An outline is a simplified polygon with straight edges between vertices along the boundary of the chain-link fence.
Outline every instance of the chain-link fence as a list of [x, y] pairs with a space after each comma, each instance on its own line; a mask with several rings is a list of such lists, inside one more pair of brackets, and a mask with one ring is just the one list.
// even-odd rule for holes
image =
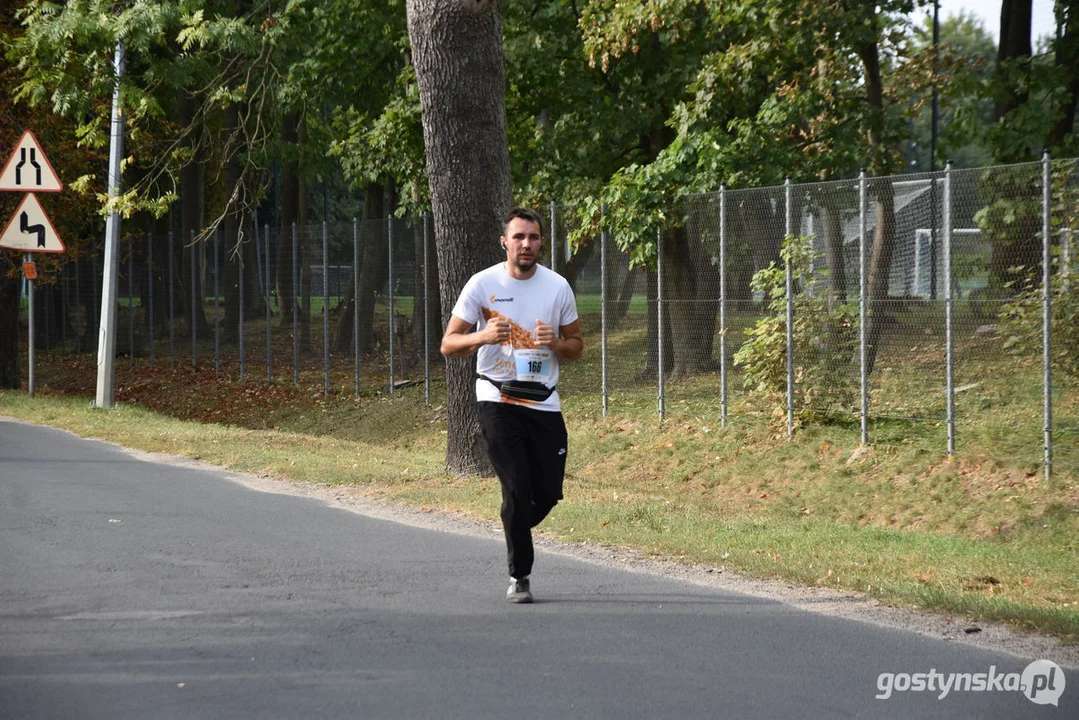
[[[1079, 467], [1079, 292], [1076, 288], [1074, 238], [1079, 222], [1079, 172], [1074, 162], [1037, 163], [903, 176], [729, 190], [687, 198], [670, 226], [656, 229], [654, 264], [636, 268], [605, 234], [570, 250], [569, 237], [580, 221], [570, 208], [551, 202], [545, 262], [567, 277], [576, 292], [587, 356], [563, 374], [562, 389], [605, 414], [653, 409], [659, 417], [696, 417], [715, 424], [769, 422], [790, 435], [803, 423], [830, 422], [857, 426], [865, 442], [917, 444], [935, 452], [1007, 458], [1034, 466]], [[421, 218], [286, 228], [252, 225], [239, 243], [216, 232], [199, 242], [174, 235], [127, 237], [120, 269], [117, 351], [122, 363], [197, 367], [212, 362], [216, 373], [255, 382], [317, 382], [329, 393], [396, 392], [406, 385], [422, 385], [428, 402], [442, 387], [440, 307], [430, 220]], [[94, 245], [63, 257], [54, 278], [37, 284], [37, 348], [65, 353], [95, 352], [101, 288], [101, 247]]]

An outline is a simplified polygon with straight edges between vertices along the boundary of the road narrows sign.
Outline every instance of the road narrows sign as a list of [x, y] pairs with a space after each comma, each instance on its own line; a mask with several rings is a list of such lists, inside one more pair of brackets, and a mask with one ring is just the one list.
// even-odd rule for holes
[[0, 237], [0, 246], [26, 252], [62, 253], [65, 248], [50, 220], [34, 194], [30, 193], [23, 200]]
[[11, 156], [0, 173], [0, 191], [33, 192], [59, 192], [63, 190], [63, 185], [34, 135], [30, 130], [26, 130]]

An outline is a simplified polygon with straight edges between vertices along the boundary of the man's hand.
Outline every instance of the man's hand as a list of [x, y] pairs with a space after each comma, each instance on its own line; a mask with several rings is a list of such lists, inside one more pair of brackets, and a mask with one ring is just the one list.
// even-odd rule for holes
[[510, 339], [511, 328], [510, 323], [507, 318], [499, 315], [495, 315], [488, 320], [482, 333], [482, 337], [485, 344], [501, 344]]
[[583, 342], [581, 334], [579, 321], [575, 320], [568, 325], [562, 326], [557, 331], [551, 326], [537, 319], [534, 335], [538, 345], [547, 347], [563, 360], [575, 360], [581, 356], [583, 349]]
[[548, 346], [553, 350], [552, 344], [557, 340], [557, 335], [553, 327], [536, 318], [536, 327], [533, 334], [538, 345]]
[[483, 330], [471, 333], [471, 329], [475, 326], [456, 316], [451, 316], [442, 340], [441, 347], [442, 354], [447, 357], [463, 357], [475, 353], [480, 347], [487, 345], [500, 344], [510, 338], [510, 324], [506, 318], [498, 316], [492, 316], [487, 322]]

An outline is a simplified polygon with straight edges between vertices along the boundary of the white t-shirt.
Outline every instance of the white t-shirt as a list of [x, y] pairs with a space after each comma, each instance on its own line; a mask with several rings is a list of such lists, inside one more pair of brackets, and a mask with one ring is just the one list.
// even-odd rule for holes
[[[499, 381], [518, 379], [544, 383], [549, 389], [557, 385], [559, 374], [558, 357], [552, 350], [535, 342], [536, 319], [541, 320], [556, 330], [578, 319], [574, 295], [567, 281], [560, 275], [539, 264], [531, 278], [519, 280], [510, 276], [503, 262], [479, 272], [468, 281], [452, 311], [453, 315], [482, 330], [489, 318], [498, 313], [511, 322], [511, 339], [502, 345], [484, 345], [477, 352], [477, 373]], [[544, 402], [520, 400], [503, 395], [493, 384], [478, 378], [476, 382], [476, 396], [479, 401], [510, 402], [541, 410], [560, 411], [560, 401], [557, 390]]]

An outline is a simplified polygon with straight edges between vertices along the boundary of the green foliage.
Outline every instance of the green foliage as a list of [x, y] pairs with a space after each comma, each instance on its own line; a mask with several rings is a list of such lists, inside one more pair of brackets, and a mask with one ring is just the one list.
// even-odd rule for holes
[[[1054, 271], [1050, 282], [1051, 328], [1051, 364], [1057, 378], [1072, 384], [1079, 384], [1079, 276], [1072, 260], [1072, 268], [1064, 263], [1060, 247], [1055, 249]], [[1000, 318], [1000, 327], [1006, 349], [1015, 356], [1030, 357], [1043, 351], [1044, 292], [1041, 287], [1033, 286], [1021, 292], [1003, 307]]]
[[[1079, 162], [1053, 162], [1053, 200], [1051, 230], [1057, 242], [1052, 248], [1052, 262], [1049, 286], [1051, 345], [1050, 361], [1057, 380], [1079, 385], [1079, 268], [1076, 263], [1077, 243], [1076, 230], [1079, 226], [1079, 187], [1075, 184], [1079, 173]], [[1044, 324], [1044, 289], [1041, 277], [1031, 277], [1035, 268], [1017, 267], [1012, 269], [1013, 278], [1008, 287], [1018, 292], [1002, 309], [1000, 315], [1000, 331], [1008, 351], [1014, 355], [1028, 357], [1042, 354], [1042, 331]]]
[[[275, 85], [265, 72], [287, 25], [284, 15], [268, 19], [260, 8], [247, 15], [231, 16], [214, 11], [220, 8], [204, 0], [141, 0], [124, 4], [106, 0], [79, 0], [62, 4], [39, 0], [28, 0], [18, 12], [23, 32], [5, 39], [6, 54], [22, 76], [15, 99], [33, 105], [48, 105], [55, 114], [74, 120], [79, 145], [103, 154], [109, 142], [112, 101], [116, 80], [113, 64], [116, 45], [121, 40], [126, 53], [125, 71], [119, 89], [125, 127], [125, 192], [119, 199], [108, 201], [102, 176], [86, 175], [70, 183], [72, 187], [96, 196], [103, 213], [114, 207], [127, 216], [142, 210], [160, 216], [176, 198], [177, 172], [195, 159], [197, 142], [186, 142], [200, 135], [204, 124], [213, 132], [225, 108], [240, 104], [242, 133], [220, 133], [202, 156], [218, 165], [241, 152], [248, 159], [261, 153], [268, 132], [257, 119], [249, 122], [252, 109], [262, 108]], [[192, 126], [182, 127], [176, 122], [177, 98], [181, 90], [201, 91], [203, 104]]]
[[932, 128], [932, 89], [937, 87], [939, 113], [936, 167], [941, 169], [947, 160], [951, 160], [955, 167], [980, 167], [991, 163], [991, 150], [986, 141], [985, 127], [993, 123], [992, 78], [997, 49], [992, 35], [977, 16], [961, 11], [956, 15], [941, 19], [939, 30], [940, 46], [933, 47], [933, 24], [932, 11], [929, 7], [922, 23], [915, 28], [912, 40], [912, 56], [918, 59], [915, 65], [917, 71], [930, 82], [918, 88], [913, 97], [911, 166], [920, 171], [927, 171], [931, 168]]
[[[722, 182], [731, 187], [779, 183], [786, 174], [803, 181], [847, 176], [866, 164], [882, 174], [897, 166], [898, 150], [914, 109], [913, 94], [927, 87], [925, 54], [915, 62], [911, 55], [909, 14], [919, 3], [907, 0], [885, 2], [811, 3], [800, 0], [739, 0], [723, 3], [704, 3], [697, 0], [660, 0], [656, 2], [621, 2], [593, 0], [582, 7], [580, 24], [585, 51], [591, 64], [611, 76], [646, 60], [659, 69], [658, 79], [669, 89], [655, 106], [666, 112], [661, 122], [643, 129], [642, 137], [655, 141], [646, 157], [628, 157], [597, 193], [585, 197], [578, 210], [582, 224], [573, 239], [581, 242], [605, 228], [639, 265], [650, 260], [655, 226], [679, 221], [663, 214], [686, 195], [714, 191]], [[865, 92], [866, 62], [871, 55], [882, 64], [883, 113], [876, 110]], [[598, 207], [606, 204], [608, 212], [601, 218]]]
[[[857, 378], [851, 367], [851, 359], [856, 356], [857, 334], [851, 320], [855, 310], [853, 306], [837, 302], [825, 284], [822, 271], [810, 272], [810, 264], [817, 259], [807, 237], [787, 236], [781, 255], [783, 261], [791, 267], [793, 283], [795, 410], [799, 422], [823, 420], [830, 412], [851, 410], [856, 398]], [[785, 417], [787, 373], [787, 300], [785, 268], [772, 264], [754, 274], [751, 288], [762, 295], [769, 313], [758, 321], [747, 333], [748, 338], [734, 356], [735, 364], [744, 370], [746, 388], [756, 392], [773, 406], [773, 418]]]
[[392, 96], [380, 109], [362, 110], [353, 106], [336, 111], [332, 129], [334, 137], [329, 152], [330, 156], [339, 158], [346, 178], [356, 185], [378, 182], [386, 177], [397, 180], [399, 189], [398, 216], [419, 215], [429, 207], [429, 191], [426, 172], [419, 93], [413, 66], [407, 65], [396, 80], [399, 94]]
[[[1027, 101], [1010, 110], [998, 121], [985, 128], [985, 139], [998, 161], [1012, 163], [1035, 159], [1039, 155], [1052, 128], [1064, 114], [1066, 105], [1073, 101], [1067, 89], [1068, 73], [1074, 70], [1054, 65], [1051, 55], [1042, 55], [1031, 58], [1025, 57], [1005, 62], [1001, 67], [1011, 82], [1027, 95]], [[1071, 133], [1063, 144], [1053, 149], [1056, 156], [1073, 155], [1079, 148], [1075, 135]], [[999, 78], [994, 83], [997, 87], [1001, 84]]]

